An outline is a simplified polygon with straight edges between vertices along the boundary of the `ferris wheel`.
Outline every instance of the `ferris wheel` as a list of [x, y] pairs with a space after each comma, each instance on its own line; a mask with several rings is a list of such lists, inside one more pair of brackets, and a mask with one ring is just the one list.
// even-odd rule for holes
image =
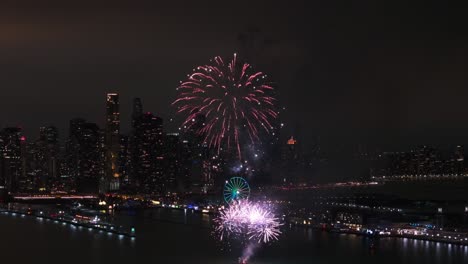
[[229, 203], [234, 200], [245, 199], [249, 198], [250, 192], [250, 187], [248, 183], [244, 178], [240, 177], [234, 177], [227, 180], [226, 181], [224, 187], [224, 200], [228, 203]]

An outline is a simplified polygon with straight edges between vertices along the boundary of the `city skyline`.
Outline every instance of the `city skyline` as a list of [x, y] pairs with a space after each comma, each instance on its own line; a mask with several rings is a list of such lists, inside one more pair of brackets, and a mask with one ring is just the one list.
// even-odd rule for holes
[[16, 263], [161, 263], [191, 263], [284, 264], [337, 263], [426, 264], [468, 263], [468, 242], [468, 109], [464, 100], [468, 97], [468, 32], [465, 25], [467, 9], [457, 3], [438, 1], [338, 1], [334, 0], [250, 1], [163, 1], [88, 1], [51, 3], [0, 3], [0, 238], [1, 259]]
[[[445, 150], [460, 145], [468, 145], [468, 139], [461, 138], [456, 140], [452, 137], [448, 136], [451, 140], [444, 141], [436, 140], [417, 140], [409, 142], [399, 141], [399, 145], [387, 145], [383, 136], [380, 141], [367, 142], [364, 140], [330, 142], [322, 139], [328, 137], [317, 134], [314, 134], [308, 137], [300, 127], [288, 124], [281, 119], [285, 132], [281, 133], [281, 140], [286, 141], [292, 137], [300, 140], [302, 144], [306, 143], [305, 146], [312, 147], [320, 146], [323, 149], [332, 153], [342, 151], [351, 153], [362, 147], [366, 148], [370, 151], [391, 152], [407, 151], [417, 146], [434, 146]], [[25, 138], [35, 140], [40, 137], [40, 129], [44, 127], [58, 127], [58, 140], [63, 143], [66, 139], [66, 136], [69, 132], [69, 121], [78, 118], [82, 118], [96, 124], [105, 131], [106, 125], [105, 104], [101, 104], [98, 118], [94, 119], [89, 119], [85, 117], [95, 114], [83, 112], [81, 115], [67, 117], [64, 123], [44, 122], [40, 122], [38, 127], [25, 126], [20, 122], [12, 122], [4, 125], [0, 123], [0, 128], [20, 128]], [[126, 118], [119, 118], [122, 128], [119, 128], [120, 134], [127, 135], [132, 131], [133, 114], [135, 110], [135, 100], [139, 100], [140, 105], [146, 99], [139, 96], [131, 96], [129, 97], [123, 97], [124, 105], [123, 110], [118, 112]], [[145, 112], [154, 114], [166, 121], [165, 126], [165, 132], [170, 133], [176, 133], [180, 132], [180, 127], [181, 118], [174, 113], [168, 116], [152, 111], [145, 111]], [[100, 95], [101, 99], [109, 94], [117, 94], [121, 99], [122, 96], [114, 90], [110, 90]], [[173, 109], [169, 104], [166, 109]], [[145, 109], [153, 107], [145, 105]], [[281, 112], [287, 112], [286, 109]]]
[[[346, 142], [394, 146], [416, 142], [423, 144], [464, 144], [468, 128], [462, 121], [468, 110], [462, 107], [466, 91], [464, 53], [459, 47], [464, 46], [466, 33], [458, 20], [460, 9], [442, 4], [409, 5], [402, 9], [396, 4], [358, 4], [350, 6], [319, 2], [315, 8], [307, 9], [305, 1], [298, 1], [296, 5], [283, 6], [273, 3], [250, 3], [249, 8], [242, 8], [242, 4], [230, 7], [236, 9], [223, 19], [224, 4], [208, 3], [187, 4], [182, 13], [176, 4], [166, 3], [156, 9], [151, 3], [141, 7], [117, 6], [111, 9], [70, 7], [61, 9], [9, 8], [1, 9], [14, 15], [3, 15], [1, 55], [6, 64], [2, 64], [4, 94], [0, 107], [1, 126], [22, 125], [29, 134], [36, 135], [35, 128], [45, 124], [56, 124], [62, 132], [70, 118], [79, 116], [103, 125], [101, 96], [109, 91], [121, 93], [121, 109], [130, 109], [133, 96], [143, 98], [148, 110], [168, 119], [172, 117], [172, 110], [167, 106], [175, 99], [175, 88], [192, 68], [217, 55], [229, 55], [236, 51], [248, 57], [251, 63], [266, 71], [277, 84], [281, 104], [288, 108], [283, 118], [291, 135], [300, 130], [307, 145], [313, 140], [309, 136], [320, 137], [324, 143]], [[129, 120], [131, 111], [122, 111], [122, 120]], [[211, 23], [210, 15], [215, 16], [221, 23]], [[126, 124], [122, 131], [128, 131], [130, 127]]]

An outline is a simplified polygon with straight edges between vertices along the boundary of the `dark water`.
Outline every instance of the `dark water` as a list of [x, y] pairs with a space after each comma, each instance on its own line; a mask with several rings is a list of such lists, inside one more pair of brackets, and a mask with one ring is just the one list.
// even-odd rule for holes
[[[0, 215], [0, 245], [2, 260], [9, 260], [9, 263], [65, 263], [209, 263], [236, 263], [236, 258], [242, 254], [242, 249], [233, 245], [230, 249], [227, 245], [218, 243], [211, 234], [209, 217], [188, 212], [161, 209], [118, 215], [120, 221], [136, 226], [137, 236], [135, 240], [73, 227], [28, 217]], [[375, 251], [369, 250], [369, 239], [352, 235], [334, 234], [308, 229], [286, 227], [280, 242], [257, 249], [251, 263], [316, 263], [320, 264], [349, 263], [410, 263], [414, 264], [449, 263], [468, 263], [468, 247], [405, 239], [388, 238], [377, 241]]]

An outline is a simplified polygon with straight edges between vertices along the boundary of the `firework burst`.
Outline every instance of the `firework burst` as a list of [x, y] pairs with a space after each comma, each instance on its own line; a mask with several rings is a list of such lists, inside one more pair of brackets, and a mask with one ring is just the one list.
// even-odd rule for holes
[[253, 241], [259, 243], [267, 243], [274, 240], [278, 240], [280, 233], [281, 235], [280, 227], [281, 225], [279, 221], [269, 209], [257, 203], [253, 203], [246, 200], [238, 200], [232, 202], [229, 207], [222, 211], [218, 217], [214, 220], [216, 224], [215, 231], [218, 233], [221, 240], [231, 236], [246, 238], [249, 241]]
[[241, 155], [241, 148], [240, 139], [244, 132], [252, 144], [259, 140], [262, 131], [270, 134], [274, 126], [273, 122], [278, 116], [273, 86], [267, 79], [267, 75], [262, 72], [255, 72], [248, 63], [239, 63], [235, 53], [231, 61], [226, 62], [220, 57], [215, 57], [211, 64], [197, 67], [192, 73], [187, 75], [188, 79], [182, 82], [177, 89], [178, 93], [177, 99], [173, 103], [177, 108], [177, 112], [186, 115], [182, 125], [188, 129], [193, 126], [198, 115], [204, 115], [205, 123], [201, 126], [196, 128], [196, 133], [204, 136], [204, 141], [211, 147], [217, 148], [219, 153], [220, 148], [224, 146], [228, 149], [235, 146], [239, 159]]

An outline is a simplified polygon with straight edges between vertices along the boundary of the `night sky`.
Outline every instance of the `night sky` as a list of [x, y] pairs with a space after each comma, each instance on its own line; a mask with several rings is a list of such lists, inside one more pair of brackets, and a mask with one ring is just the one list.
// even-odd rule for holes
[[64, 138], [70, 118], [81, 117], [104, 126], [105, 92], [120, 92], [123, 132], [128, 131], [132, 97], [141, 97], [146, 111], [151, 111], [167, 119], [173, 113], [169, 105], [175, 99], [175, 87], [196, 65], [203, 64], [216, 55], [228, 56], [235, 52], [251, 58], [257, 69], [268, 73], [277, 84], [281, 103], [288, 108], [283, 120], [287, 125], [284, 135], [295, 134], [306, 144], [312, 144], [318, 136], [323, 144], [331, 146], [362, 143], [398, 149], [417, 144], [468, 144], [468, 106], [467, 49], [466, 10], [440, 1], [426, 1], [398, 4], [394, 1], [340, 1], [321, 0], [317, 1], [282, 1], [277, 4], [266, 1], [157, 1], [139, 6], [113, 4], [105, 7], [90, 6], [0, 8], [0, 126], [21, 125], [29, 137], [36, 137], [39, 125], [53, 124], [59, 127]]

